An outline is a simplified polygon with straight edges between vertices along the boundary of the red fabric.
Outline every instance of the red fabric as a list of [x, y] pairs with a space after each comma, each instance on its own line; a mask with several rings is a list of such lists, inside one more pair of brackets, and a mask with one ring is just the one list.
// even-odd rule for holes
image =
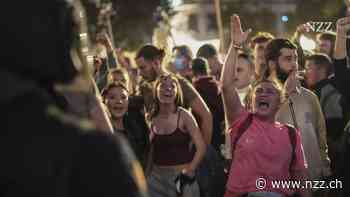
[[[292, 157], [292, 145], [288, 134], [288, 130], [286, 126], [277, 122], [271, 123], [261, 120], [253, 115], [253, 119], [251, 124], [247, 130], [243, 134], [238, 141], [235, 148], [234, 156], [231, 167], [226, 189], [234, 193], [244, 193], [258, 191], [272, 191], [286, 194], [290, 194], [291, 191], [284, 189], [278, 189], [272, 188], [271, 181], [286, 180], [290, 180], [291, 176], [292, 176], [289, 169]], [[296, 145], [295, 152], [296, 154], [294, 166], [292, 166], [293, 172], [301, 171], [305, 172], [305, 166], [300, 137], [300, 132], [297, 132], [296, 137]], [[233, 142], [238, 129], [248, 116], [248, 112], [243, 111], [239, 119], [234, 122], [230, 128], [231, 142]], [[267, 184], [266, 188], [262, 190], [256, 189], [256, 180], [259, 178], [264, 178]]]
[[189, 134], [184, 132], [178, 128], [170, 134], [155, 134], [152, 142], [154, 147], [153, 157], [153, 161], [156, 165], [169, 166], [183, 164], [191, 162], [194, 156], [194, 152], [190, 150], [190, 146], [191, 138]]

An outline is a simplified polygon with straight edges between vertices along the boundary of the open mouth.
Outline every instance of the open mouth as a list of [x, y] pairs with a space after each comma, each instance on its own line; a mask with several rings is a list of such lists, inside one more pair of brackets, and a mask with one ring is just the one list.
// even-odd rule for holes
[[117, 111], [121, 111], [125, 108], [121, 106], [115, 106], [111, 108], [114, 110]]
[[171, 92], [166, 92], [162, 95], [165, 97], [166, 97], [170, 98], [174, 96], [173, 95]]
[[271, 106], [270, 105], [268, 102], [264, 101], [259, 101], [258, 103], [258, 107], [263, 109], [267, 109]]

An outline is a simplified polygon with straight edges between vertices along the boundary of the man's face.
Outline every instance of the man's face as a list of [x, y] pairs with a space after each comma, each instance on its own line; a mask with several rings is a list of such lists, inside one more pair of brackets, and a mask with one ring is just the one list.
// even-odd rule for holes
[[192, 60], [191, 57], [186, 56], [181, 54], [179, 50], [176, 50], [174, 53], [174, 59], [173, 63], [177, 72], [182, 76], [189, 79], [192, 78], [192, 72], [191, 65], [190, 65]]
[[212, 73], [213, 74], [215, 75], [219, 73], [220, 74], [222, 66], [221, 62], [219, 60], [218, 56], [216, 55], [213, 56], [207, 59], [210, 69]]
[[261, 69], [261, 65], [265, 63], [264, 52], [266, 46], [268, 42], [264, 42], [260, 43], [256, 43], [253, 51], [255, 67], [256, 67], [256, 73], [260, 73], [262, 72]]
[[236, 68], [236, 76], [234, 80], [235, 86], [239, 89], [241, 89], [246, 87], [249, 85], [254, 74], [253, 70], [251, 69], [251, 65], [249, 65], [249, 62], [244, 58], [239, 57], [238, 62]]
[[282, 72], [286, 74], [288, 74], [295, 70], [298, 70], [298, 58], [296, 49], [282, 48], [280, 51], [281, 55], [278, 58], [278, 65]]
[[318, 52], [327, 54], [329, 56], [331, 55], [332, 45], [331, 41], [329, 40], [322, 39], [318, 39], [317, 42], [317, 48]]
[[174, 63], [176, 67], [177, 71], [180, 71], [189, 67], [190, 65], [190, 63], [192, 59], [189, 57], [185, 55], [181, 54], [182, 53], [178, 50], [175, 50], [174, 53]]
[[313, 60], [307, 60], [305, 65], [306, 71], [305, 77], [306, 79], [306, 83], [309, 88], [314, 87], [321, 79], [322, 81], [321, 71], [319, 67], [315, 64]]
[[155, 67], [157, 66], [155, 61], [153, 61], [147, 60], [142, 57], [136, 59], [136, 63], [140, 71], [140, 75], [146, 80], [149, 81], [153, 81], [155, 80], [157, 76], [157, 71], [156, 73]]

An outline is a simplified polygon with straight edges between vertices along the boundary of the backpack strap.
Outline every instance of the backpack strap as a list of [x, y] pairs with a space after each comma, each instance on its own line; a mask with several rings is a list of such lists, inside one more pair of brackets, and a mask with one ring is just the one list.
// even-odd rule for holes
[[287, 124], [285, 126], [287, 127], [288, 131], [288, 133], [290, 141], [292, 148], [292, 155], [290, 164], [289, 169], [290, 173], [292, 169], [292, 167], [295, 163], [296, 159], [295, 148], [296, 150], [296, 132], [297, 132], [295, 128], [291, 125]]
[[248, 129], [252, 122], [253, 116], [253, 114], [251, 113], [249, 113], [248, 116], [243, 122], [240, 126], [237, 131], [237, 135], [236, 137], [232, 143], [231, 152], [232, 150], [232, 158], [233, 160], [234, 152], [235, 148], [240, 138], [247, 129]]
[[248, 116], [242, 123], [239, 127], [237, 131], [237, 135], [233, 142], [232, 141], [231, 152], [232, 158], [224, 162], [224, 172], [227, 176], [230, 170], [232, 161], [233, 161], [234, 155], [234, 151], [237, 144], [240, 138], [244, 132], [248, 129], [252, 122], [253, 116], [253, 114], [249, 113]]

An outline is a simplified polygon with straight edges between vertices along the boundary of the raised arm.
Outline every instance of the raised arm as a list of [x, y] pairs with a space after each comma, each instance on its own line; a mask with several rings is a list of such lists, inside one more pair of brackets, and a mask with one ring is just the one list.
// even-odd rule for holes
[[344, 17], [346, 18], [342, 18], [337, 21], [337, 30], [336, 28], [337, 33], [336, 37], [335, 46], [334, 55], [333, 55], [335, 59], [342, 59], [346, 58], [347, 54], [346, 47], [346, 39], [347, 33], [350, 28], [350, 17]]
[[298, 26], [294, 34], [291, 39], [292, 42], [297, 46], [298, 60], [299, 65], [303, 68], [304, 68], [305, 62], [305, 55], [303, 50], [300, 44], [300, 37], [307, 34], [311, 31], [311, 27], [310, 23], [306, 23]]
[[207, 105], [202, 98], [195, 88], [185, 79], [181, 77], [179, 77], [179, 81], [183, 92], [187, 92], [184, 95], [184, 103], [188, 103], [191, 110], [197, 119], [199, 126], [200, 130], [207, 145], [211, 144], [212, 132], [212, 127], [213, 121], [212, 114], [209, 109]]
[[350, 94], [347, 86], [350, 82], [349, 76], [350, 72], [350, 70], [347, 66], [347, 48], [346, 44], [347, 40], [346, 35], [347, 37], [347, 33], [350, 29], [350, 17], [344, 17], [346, 18], [342, 18], [337, 21], [337, 32], [335, 44], [335, 48], [333, 56], [334, 60], [334, 69], [335, 79], [338, 87], [337, 88], [341, 94], [345, 96], [348, 100], [350, 98]]
[[243, 31], [241, 26], [240, 19], [238, 15], [232, 15], [231, 18], [231, 41], [228, 53], [225, 60], [222, 71], [221, 78], [224, 108], [225, 113], [226, 127], [228, 128], [232, 122], [236, 119], [243, 109], [243, 107], [240, 101], [236, 88], [234, 84], [234, 78], [236, 74], [235, 67], [236, 66], [238, 50], [242, 44], [247, 38], [251, 30], [244, 32]]

